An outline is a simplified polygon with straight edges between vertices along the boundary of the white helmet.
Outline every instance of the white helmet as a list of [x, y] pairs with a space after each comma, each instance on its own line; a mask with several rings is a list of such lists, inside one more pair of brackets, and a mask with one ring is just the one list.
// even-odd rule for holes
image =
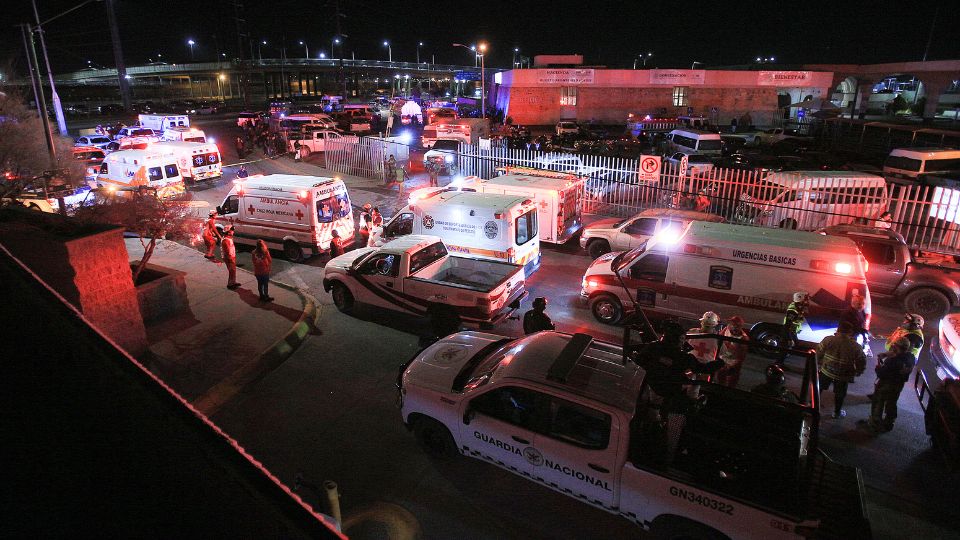
[[810, 295], [806, 292], [795, 292], [793, 295], [793, 302], [799, 303], [802, 302], [808, 301]]
[[703, 315], [700, 320], [701, 323], [704, 323], [708, 326], [716, 326], [719, 324], [720, 320], [719, 316], [715, 312], [711, 311], [706, 311]]
[[925, 320], [921, 315], [917, 314], [913, 314], [907, 313], [905, 317], [905, 322], [916, 325], [917, 328], [923, 328], [925, 324]]

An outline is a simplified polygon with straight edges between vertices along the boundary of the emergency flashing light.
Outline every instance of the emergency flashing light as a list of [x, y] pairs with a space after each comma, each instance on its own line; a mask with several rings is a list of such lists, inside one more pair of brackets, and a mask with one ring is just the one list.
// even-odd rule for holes
[[306, 199], [308, 194], [308, 192], [304, 190], [301, 190], [298, 195], [298, 198], [302, 199]]
[[659, 243], [667, 244], [672, 245], [678, 242], [680, 238], [680, 234], [674, 228], [668, 227], [658, 232], [655, 237]]
[[835, 264], [835, 269], [837, 273], [848, 274], [852, 272], [852, 266], [848, 263], [839, 262]]

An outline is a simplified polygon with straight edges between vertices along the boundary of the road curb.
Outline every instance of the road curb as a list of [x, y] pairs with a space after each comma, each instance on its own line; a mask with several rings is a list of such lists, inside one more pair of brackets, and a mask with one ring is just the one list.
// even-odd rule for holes
[[204, 394], [193, 401], [192, 405], [208, 416], [212, 416], [225, 404], [247, 387], [278, 367], [295, 352], [311, 332], [318, 333], [318, 326], [321, 313], [321, 306], [315, 298], [302, 290], [287, 284], [272, 280], [272, 284], [296, 293], [304, 303], [302, 314], [286, 334], [252, 360], [209, 389]]

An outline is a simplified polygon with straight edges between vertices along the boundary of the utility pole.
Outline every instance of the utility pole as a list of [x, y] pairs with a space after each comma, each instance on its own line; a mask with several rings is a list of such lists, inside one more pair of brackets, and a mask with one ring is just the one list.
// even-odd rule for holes
[[115, 0], [106, 0], [108, 18], [115, 60], [122, 103], [125, 110], [131, 109], [131, 94], [124, 61], [115, 11]]
[[928, 37], [928, 40], [923, 54], [922, 61], [927, 61], [928, 54], [930, 49], [934, 34], [935, 27], [938, 17], [940, 9], [940, 3], [937, 3], [936, 6]]
[[253, 57], [252, 42], [244, 31], [245, 21], [240, 15], [243, 8], [241, 0], [234, 0], [234, 4], [235, 20], [237, 36], [237, 59], [240, 72], [240, 79], [241, 91], [243, 102], [245, 109], [249, 104], [249, 83], [250, 75], [249, 66], [244, 60], [244, 53], [243, 38], [247, 37], [250, 44], [250, 52], [251, 62]]
[[39, 100], [37, 103], [44, 131], [50, 162], [51, 169], [57, 169], [57, 161], [55, 144], [47, 112], [47, 105], [46, 100], [40, 79], [40, 72], [31, 28], [29, 24], [22, 25], [25, 36], [26, 53], [27, 53], [31, 79], [36, 89]]
[[36, 5], [36, 0], [31, 1], [36, 23], [35, 30], [39, 37], [41, 48], [43, 54], [50, 87], [52, 103], [57, 120], [60, 135], [67, 136], [67, 130], [64, 118], [61, 101], [56, 90], [45, 42], [44, 34]]
[[336, 38], [340, 40], [341, 53], [339, 57], [338, 79], [339, 77], [342, 87], [342, 95], [345, 101], [347, 97], [347, 84], [344, 70], [343, 45], [343, 38], [341, 26], [341, 20], [342, 16], [340, 9], [340, 4], [339, 0], [335, 0], [335, 12], [336, 34]]

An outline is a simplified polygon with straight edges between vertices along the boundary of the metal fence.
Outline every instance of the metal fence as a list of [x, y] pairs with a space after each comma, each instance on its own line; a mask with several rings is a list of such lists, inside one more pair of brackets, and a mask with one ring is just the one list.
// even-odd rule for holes
[[376, 179], [385, 182], [388, 172], [390, 156], [394, 156], [397, 169], [409, 170], [409, 148], [405, 145], [392, 141], [375, 137], [361, 137], [358, 142], [326, 141], [324, 155], [325, 167], [340, 173]]
[[[902, 234], [911, 248], [960, 256], [960, 184], [925, 185], [909, 182], [880, 181], [871, 175], [849, 171], [833, 176], [816, 172], [775, 173], [717, 168], [680, 174], [679, 168], [664, 160], [657, 180], [643, 180], [639, 170], [641, 160], [589, 155], [464, 145], [458, 155], [457, 174], [489, 178], [497, 174], [496, 168], [508, 166], [527, 167], [560, 172], [575, 172], [586, 178], [583, 213], [607, 216], [630, 216], [644, 209], [665, 208], [700, 210], [720, 215], [730, 222], [763, 227], [785, 227], [811, 231], [827, 226], [854, 222], [873, 225], [884, 211], [891, 212], [891, 226]], [[327, 167], [339, 172], [384, 180], [384, 161], [391, 147], [376, 139], [365, 138], [356, 143], [336, 143], [327, 148]]]

